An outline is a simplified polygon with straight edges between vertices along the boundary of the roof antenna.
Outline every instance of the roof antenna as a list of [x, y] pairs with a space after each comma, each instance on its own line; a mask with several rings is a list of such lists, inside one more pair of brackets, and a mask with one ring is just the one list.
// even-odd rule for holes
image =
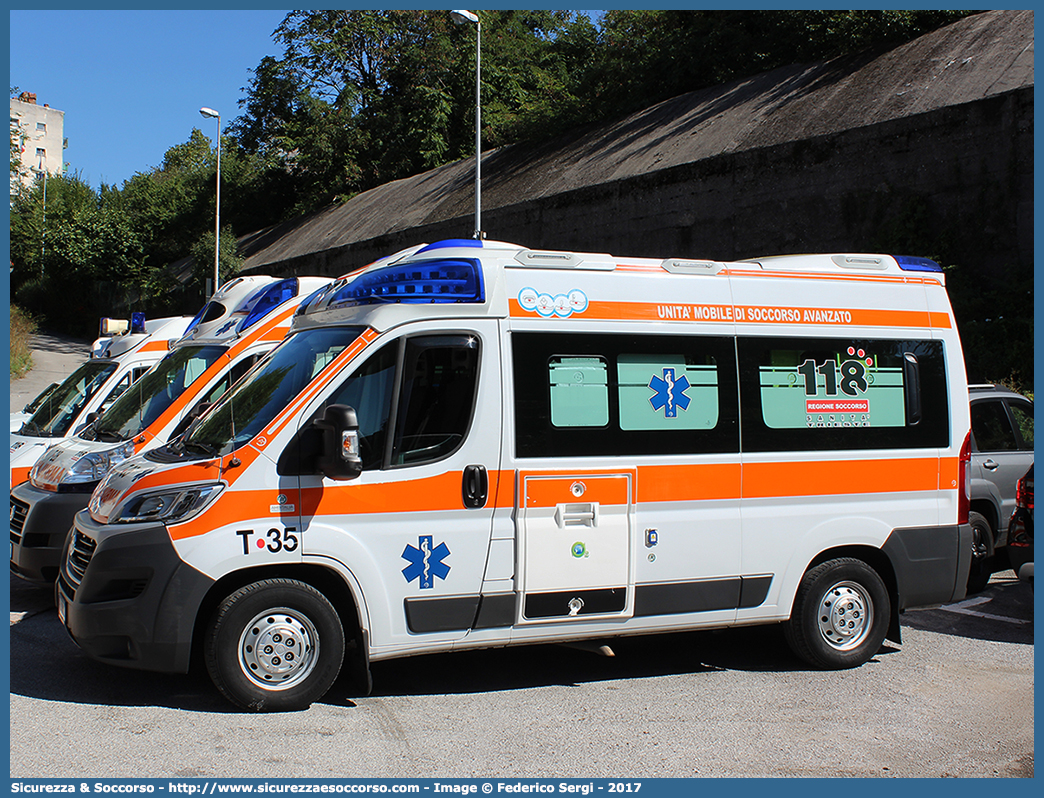
[[456, 24], [472, 23], [476, 28], [476, 90], [475, 113], [475, 137], [476, 141], [475, 168], [475, 229], [472, 237], [480, 240], [485, 237], [481, 226], [481, 21], [475, 13], [467, 10], [453, 10], [449, 13]]

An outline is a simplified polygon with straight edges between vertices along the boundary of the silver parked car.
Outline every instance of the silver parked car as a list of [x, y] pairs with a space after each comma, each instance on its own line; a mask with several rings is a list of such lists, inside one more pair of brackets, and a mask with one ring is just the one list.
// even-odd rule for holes
[[1033, 404], [1031, 400], [1002, 386], [992, 385], [971, 385], [969, 389], [971, 408], [972, 440], [972, 474], [970, 522], [973, 528], [973, 556], [968, 587], [969, 592], [980, 592], [986, 585], [993, 571], [1006, 567], [1005, 545], [1007, 522], [1016, 506], [1016, 484], [1033, 462]]

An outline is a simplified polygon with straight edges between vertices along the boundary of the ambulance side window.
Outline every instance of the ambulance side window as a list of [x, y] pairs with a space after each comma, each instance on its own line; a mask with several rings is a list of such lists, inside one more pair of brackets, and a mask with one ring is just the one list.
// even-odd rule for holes
[[845, 339], [750, 338], [739, 341], [741, 397], [744, 409], [744, 450], [751, 451], [870, 449], [947, 446], [949, 417], [942, 345], [940, 341], [912, 341]]
[[608, 385], [608, 368], [604, 357], [569, 357], [555, 356], [549, 360], [550, 408], [551, 422], [554, 427], [603, 427], [608, 424], [609, 416]]
[[478, 338], [468, 335], [419, 336], [406, 341], [404, 352], [395, 437], [390, 462], [392, 466], [416, 465], [441, 459], [450, 455], [461, 446], [469, 428], [475, 401], [479, 360]]
[[714, 336], [514, 333], [512, 337], [516, 447], [518, 457], [587, 456], [738, 452], [739, 446], [734, 341], [729, 338]]

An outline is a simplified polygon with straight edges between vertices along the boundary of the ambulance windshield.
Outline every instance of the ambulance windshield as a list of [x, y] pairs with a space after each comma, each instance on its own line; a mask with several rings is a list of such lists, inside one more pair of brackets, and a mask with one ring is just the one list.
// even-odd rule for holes
[[172, 403], [226, 351], [226, 346], [186, 346], [171, 352], [114, 402], [95, 424], [93, 434], [95, 439], [105, 441], [123, 441], [139, 433], [155, 421]]
[[105, 382], [118, 366], [115, 362], [92, 360], [85, 363], [75, 371], [60, 385], [49, 393], [41, 403], [32, 416], [23, 426], [19, 434], [42, 437], [60, 437], [66, 435], [77, 416], [91, 397]]
[[283, 409], [333, 360], [362, 333], [362, 327], [335, 327], [306, 330], [294, 335], [273, 351], [265, 361], [219, 401], [185, 437], [182, 444], [184, 450], [213, 456], [234, 451], [251, 440]]

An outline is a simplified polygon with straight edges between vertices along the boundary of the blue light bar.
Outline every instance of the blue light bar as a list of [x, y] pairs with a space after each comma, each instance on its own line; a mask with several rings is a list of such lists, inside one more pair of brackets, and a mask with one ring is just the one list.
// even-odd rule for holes
[[895, 256], [895, 259], [902, 270], [909, 271], [943, 272], [941, 266], [936, 262], [928, 258], [909, 256]]
[[438, 303], [481, 303], [485, 301], [481, 263], [473, 259], [444, 259], [431, 261], [396, 264], [361, 274], [339, 290], [327, 304], [327, 308], [383, 303], [433, 304]]
[[144, 312], [135, 312], [131, 314], [130, 329], [130, 333], [146, 333], [146, 324]]
[[266, 316], [271, 310], [297, 295], [299, 291], [299, 281], [295, 278], [288, 278], [267, 286], [257, 299], [248, 315], [240, 323], [236, 329], [239, 334]]

